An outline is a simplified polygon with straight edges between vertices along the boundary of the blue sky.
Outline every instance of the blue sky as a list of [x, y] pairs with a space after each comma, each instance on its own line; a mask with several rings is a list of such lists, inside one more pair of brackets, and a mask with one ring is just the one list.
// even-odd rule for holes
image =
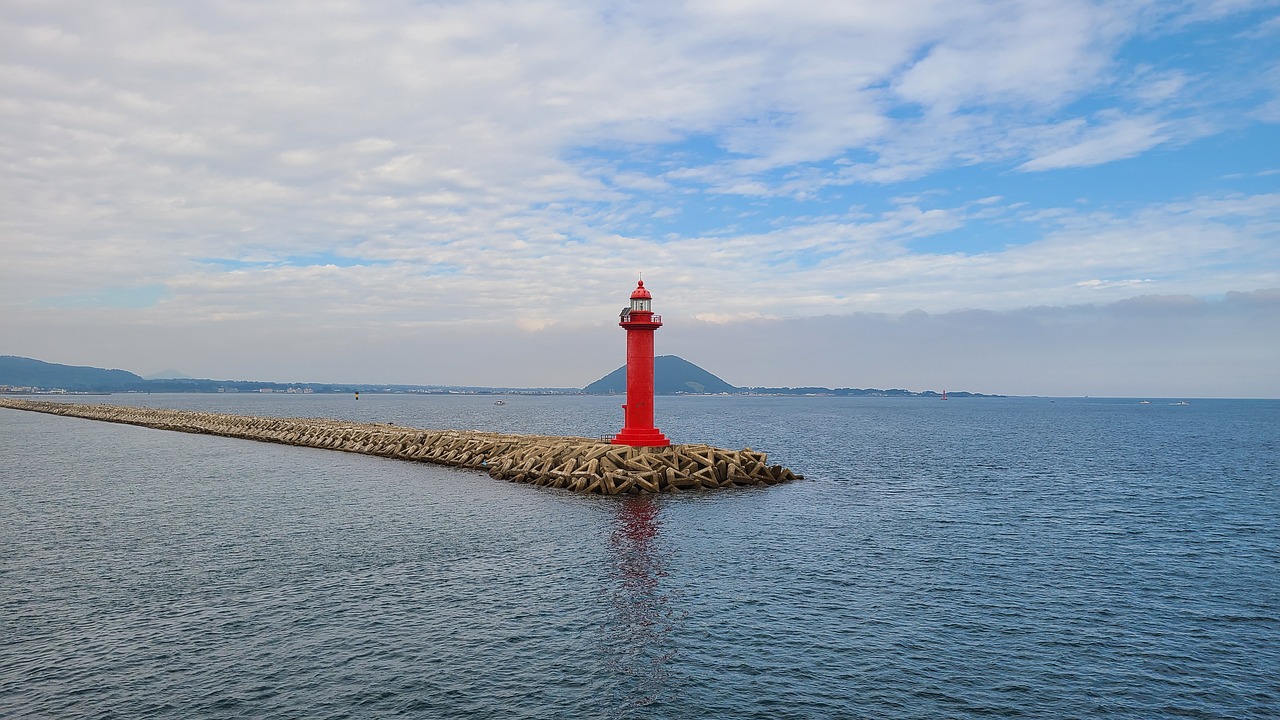
[[[1025, 394], [1280, 396], [1280, 77], [1280, 3], [1245, 0], [1042, 2], [700, 0], [680, 3], [477, 2], [461, 3], [11, 2], [0, 11], [0, 203], [0, 353], [150, 372], [174, 367], [194, 376], [326, 381], [582, 386], [621, 364], [622, 340], [612, 321], [641, 270], [667, 322], [658, 350], [681, 355], [740, 385], [886, 386]], [[917, 343], [922, 316], [950, 333], [945, 354]], [[1181, 343], [1132, 344], [1156, 327]], [[783, 338], [792, 355], [761, 351]]]

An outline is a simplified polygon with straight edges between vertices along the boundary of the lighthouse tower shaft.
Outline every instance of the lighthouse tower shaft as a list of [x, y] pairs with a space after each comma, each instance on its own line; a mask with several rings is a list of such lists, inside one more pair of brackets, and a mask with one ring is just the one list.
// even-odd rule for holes
[[619, 325], [627, 331], [627, 402], [624, 406], [624, 426], [612, 441], [616, 444], [653, 447], [670, 445], [670, 440], [654, 426], [654, 333], [662, 324], [661, 316], [653, 314], [651, 307], [651, 296], [641, 280], [632, 295], [630, 306], [623, 311]]

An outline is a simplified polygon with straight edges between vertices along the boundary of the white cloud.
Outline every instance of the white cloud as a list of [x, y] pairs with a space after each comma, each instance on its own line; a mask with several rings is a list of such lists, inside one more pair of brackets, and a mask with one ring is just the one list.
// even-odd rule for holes
[[896, 85], [897, 92], [907, 99], [933, 109], [950, 110], [972, 104], [1011, 103], [1054, 107], [1094, 81], [1107, 65], [1109, 46], [1117, 40], [1113, 17], [1105, 7], [1066, 3], [1030, 3], [1024, 4], [963, 6], [970, 10], [948, 18], [947, 33], [901, 76]]
[[[614, 307], [638, 270], [650, 272], [671, 316], [725, 319], [978, 306], [1000, 311], [1026, 304], [1118, 300], [1138, 277], [1165, 292], [1204, 294], [1279, 285], [1273, 238], [1279, 209], [1264, 195], [1194, 197], [1085, 212], [1053, 200], [1029, 207], [1014, 183], [991, 181], [969, 200], [942, 171], [979, 167], [1036, 171], [1088, 167], [1184, 142], [1216, 124], [1191, 112], [1212, 80], [1158, 62], [1131, 69], [1116, 51], [1153, 11], [1151, 3], [818, 2], [803, 8], [776, 1], [637, 4], [482, 1], [470, 3], [36, 3], [0, 10], [6, 61], [0, 64], [0, 305], [58, 328], [82, 327], [90, 319], [118, 329], [199, 327], [225, 340], [312, 328], [317, 336], [511, 326], [551, 333], [597, 322], [598, 309]], [[52, 300], [156, 287], [166, 290], [145, 309], [51, 307]], [[947, 238], [1010, 230], [1020, 239], [941, 251]], [[900, 201], [868, 202], [865, 188], [907, 181]], [[22, 337], [54, 345], [37, 325], [23, 324]], [[178, 358], [159, 366], [194, 367]]]
[[1104, 289], [1123, 288], [1130, 289], [1135, 288], [1143, 284], [1153, 282], [1153, 279], [1128, 279], [1110, 280], [1096, 279], [1097, 278], [1078, 282], [1077, 286], [1086, 288], [1097, 289]]
[[1135, 156], [1168, 140], [1162, 123], [1153, 117], [1112, 118], [1101, 126], [1088, 126], [1081, 122], [1068, 123], [1067, 127], [1071, 130], [1065, 146], [1047, 151], [1022, 164], [1019, 169], [1025, 171], [1039, 171], [1071, 167], [1086, 167]]
[[1157, 105], [1174, 100], [1186, 90], [1189, 80], [1186, 73], [1177, 70], [1160, 72], [1153, 71], [1147, 68], [1141, 68], [1131, 85], [1127, 90], [1128, 95], [1138, 99], [1145, 105], [1150, 106]]
[[[1144, 397], [1280, 397], [1280, 379], [1273, 370], [1280, 362], [1280, 288], [1207, 300], [1190, 296], [1145, 296], [1112, 303], [1032, 307], [1002, 311], [958, 310], [936, 313], [861, 313], [786, 319], [762, 317], [695, 319], [670, 316], [657, 338], [659, 352], [689, 358], [734, 384], [959, 390], [1011, 394]], [[552, 325], [533, 332], [514, 322], [336, 326], [332, 325], [247, 323], [238, 318], [212, 319], [196, 323], [136, 322], [136, 311], [99, 309], [73, 315], [37, 309], [21, 318], [4, 318], [7, 333], [32, 325], [52, 326], [56, 333], [8, 335], [24, 340], [6, 343], [5, 351], [60, 362], [93, 364], [143, 371], [178, 362], [188, 374], [216, 378], [330, 382], [436, 383], [579, 387], [623, 363], [626, 344], [614, 316], [590, 325]]]
[[996, 312], [978, 310], [895, 314], [860, 313], [795, 320], [763, 320], [727, 325], [700, 324], [663, 328], [662, 348], [698, 362], [733, 384], [746, 385], [804, 385], [977, 391], [1002, 394], [1143, 397], [1280, 397], [1280, 379], [1273, 370], [1280, 361], [1280, 289], [1250, 293], [1232, 293], [1215, 302], [1189, 296], [1144, 296], [1115, 303], [1033, 307]]

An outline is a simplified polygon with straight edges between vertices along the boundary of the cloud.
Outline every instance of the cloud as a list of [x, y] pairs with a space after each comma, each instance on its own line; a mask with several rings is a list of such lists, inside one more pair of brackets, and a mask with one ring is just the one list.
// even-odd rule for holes
[[1003, 6], [978, 4], [947, 18], [947, 33], [900, 76], [894, 86], [899, 96], [933, 110], [948, 110], [973, 105], [1007, 104], [1054, 107], [1095, 81], [1106, 66], [1110, 46], [1118, 41], [1119, 17], [1104, 7], [1075, 4], [1015, 4]]
[[[776, 2], [733, 9], [709, 3], [629, 14], [625, 23], [573, 4], [480, 2], [463, 6], [427, 4], [402, 9], [399, 16], [349, 5], [260, 9], [234, 3], [176, 9], [135, 3], [127, 12], [90, 4], [74, 12], [45, 9], [20, 50], [36, 72], [7, 86], [32, 102], [43, 123], [17, 123], [32, 164], [55, 163], [82, 170], [79, 190], [94, 190], [93, 175], [138, 164], [166, 174], [149, 192], [164, 195], [233, 173], [237, 185], [293, 189], [341, 203], [405, 188], [485, 190], [509, 202], [544, 201], [592, 190], [575, 169], [555, 157], [567, 149], [605, 143], [662, 143], [697, 133], [713, 133], [732, 161], [715, 167], [736, 177], [724, 187], [750, 188], [743, 175], [837, 157], [851, 147], [868, 146], [890, 156], [905, 152], [894, 138], [901, 125], [885, 114], [896, 98], [878, 84], [897, 83], [909, 100], [929, 103], [1058, 101], [1078, 91], [1106, 60], [1107, 46], [1094, 40], [1102, 23], [1084, 7], [1051, 10], [1018, 3], [1008, 19], [997, 6], [920, 2], [891, 14], [852, 4], [823, 5], [801, 15]], [[944, 40], [963, 45], [965, 82], [954, 82], [952, 64], [936, 59], [952, 45], [936, 44], [932, 55], [911, 64], [921, 45]], [[393, 136], [373, 157], [333, 153], [333, 148], [365, 141], [362, 135]], [[1006, 42], [984, 49], [985, 35], [994, 26]], [[1047, 37], [1062, 45], [1052, 54], [1037, 48]]]
[[1124, 279], [1114, 280], [1090, 279], [1076, 283], [1080, 287], [1099, 289], [1126, 288], [1134, 288], [1146, 283], [1150, 283], [1154, 281], [1150, 279]]
[[[1236, 39], [1203, 34], [1198, 22], [1244, 22], [1258, 5], [1011, 2], [812, 2], [801, 12], [781, 1], [662, 4], [535, 2], [270, 4], [232, 2], [18, 4], [0, 11], [8, 61], [0, 65], [0, 252], [0, 301], [12, 341], [54, 349], [49, 333], [98, 327], [155, 345], [197, 348], [186, 325], [229, 345], [241, 338], [363, 338], [369, 348], [421, 347], [392, 340], [400, 333], [460, 339], [456, 347], [498, 347], [470, 341], [512, 329], [524, 339], [592, 326], [643, 269], [654, 279], [669, 317], [789, 319], [867, 311], [892, 313], [1110, 302], [1140, 290], [1203, 296], [1277, 286], [1276, 202], [1256, 187], [1194, 183], [1134, 201], [1097, 195], [1089, 205], [1034, 189], [1064, 169], [1102, 168], [1114, 160], [1182, 149], [1196, 138], [1274, 115], [1274, 92], [1259, 92], [1246, 72], [1266, 52], [1245, 44], [1206, 67], [1175, 53], [1153, 57], [1135, 37], [1213, 52]], [[196, 369], [177, 357], [158, 365]]]
[[1030, 307], [1005, 311], [961, 310], [933, 314], [916, 311], [902, 314], [867, 313], [788, 320], [759, 320], [731, 325], [700, 324], [663, 328], [662, 348], [707, 366], [733, 384], [775, 386], [783, 376], [791, 386], [864, 387], [975, 391], [1008, 394], [1143, 397], [1280, 397], [1280, 383], [1273, 369], [1280, 361], [1280, 288], [1249, 293], [1230, 293], [1217, 301], [1188, 296], [1141, 296], [1110, 304]]
[[[1050, 150], [1022, 164], [1018, 169], [1025, 171], [1041, 171], [1060, 168], [1093, 166], [1120, 159], [1133, 157], [1170, 139], [1161, 122], [1152, 117], [1114, 118], [1099, 126], [1090, 126], [1080, 120], [1071, 122], [1061, 129], [1066, 131], [1065, 146]], [[1051, 132], [1056, 135], [1063, 133]]]
[[[789, 317], [875, 309], [900, 313], [918, 307], [935, 313], [958, 305], [1001, 310], [1038, 302], [1064, 304], [1121, 299], [1137, 279], [1164, 292], [1213, 294], [1232, 287], [1256, 288], [1280, 285], [1280, 256], [1272, 239], [1280, 212], [1280, 197], [1230, 195], [1148, 207], [1126, 213], [1061, 208], [1052, 213], [1029, 211], [988, 197], [967, 205], [946, 205], [911, 196], [875, 215], [862, 212], [792, 223], [761, 233], [675, 237], [656, 245], [601, 231], [589, 217], [567, 222], [554, 211], [527, 212], [514, 219], [499, 210], [450, 211], [403, 218], [417, 230], [358, 237], [327, 252], [281, 242], [237, 250], [232, 262], [208, 262], [224, 247], [216, 241], [193, 241], [183, 253], [151, 256], [126, 240], [83, 247], [81, 261], [68, 268], [64, 247], [35, 244], [10, 251], [15, 262], [0, 269], [4, 300], [30, 306], [52, 296], [93, 296], [94, 287], [115, 288], [127, 277], [139, 286], [166, 289], [152, 312], [189, 321], [274, 316], [279, 323], [303, 322], [320, 327], [502, 321], [511, 317], [525, 324], [586, 323], [618, 302], [638, 271], [646, 270], [667, 314], [737, 317], [758, 314]], [[913, 250], [915, 243], [959, 233], [985, 233], [1009, 224], [1033, 228], [1039, 239], [976, 250]]]
[[[1280, 287], [1276, 288], [1209, 299], [1185, 295], [1146, 295], [1111, 303], [1061, 306], [1044, 305], [1000, 311], [974, 309], [939, 312], [857, 313], [799, 318], [744, 317], [697, 320], [663, 313], [667, 323], [657, 336], [658, 351], [691, 359], [734, 384], [965, 390], [1006, 394], [1144, 397], [1280, 397], [1280, 385], [1274, 369], [1280, 362]], [[523, 328], [517, 322], [388, 324], [343, 327], [305, 323], [179, 322], [156, 316], [146, 323], [118, 308], [71, 315], [37, 308], [21, 317], [5, 317], [6, 352], [70, 363], [85, 361], [147, 373], [181, 359], [185, 373], [203, 377], [308, 382], [427, 383], [577, 387], [600, 377], [625, 362], [625, 341], [614, 316], [589, 324]], [[38, 335], [22, 332], [27, 325], [51, 326], [56, 332]]]

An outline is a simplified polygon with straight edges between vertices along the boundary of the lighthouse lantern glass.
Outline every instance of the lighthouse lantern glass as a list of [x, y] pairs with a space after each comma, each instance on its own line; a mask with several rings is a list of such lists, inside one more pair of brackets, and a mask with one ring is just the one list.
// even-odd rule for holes
[[651, 299], [646, 299], [636, 298], [631, 300], [631, 311], [651, 311]]

